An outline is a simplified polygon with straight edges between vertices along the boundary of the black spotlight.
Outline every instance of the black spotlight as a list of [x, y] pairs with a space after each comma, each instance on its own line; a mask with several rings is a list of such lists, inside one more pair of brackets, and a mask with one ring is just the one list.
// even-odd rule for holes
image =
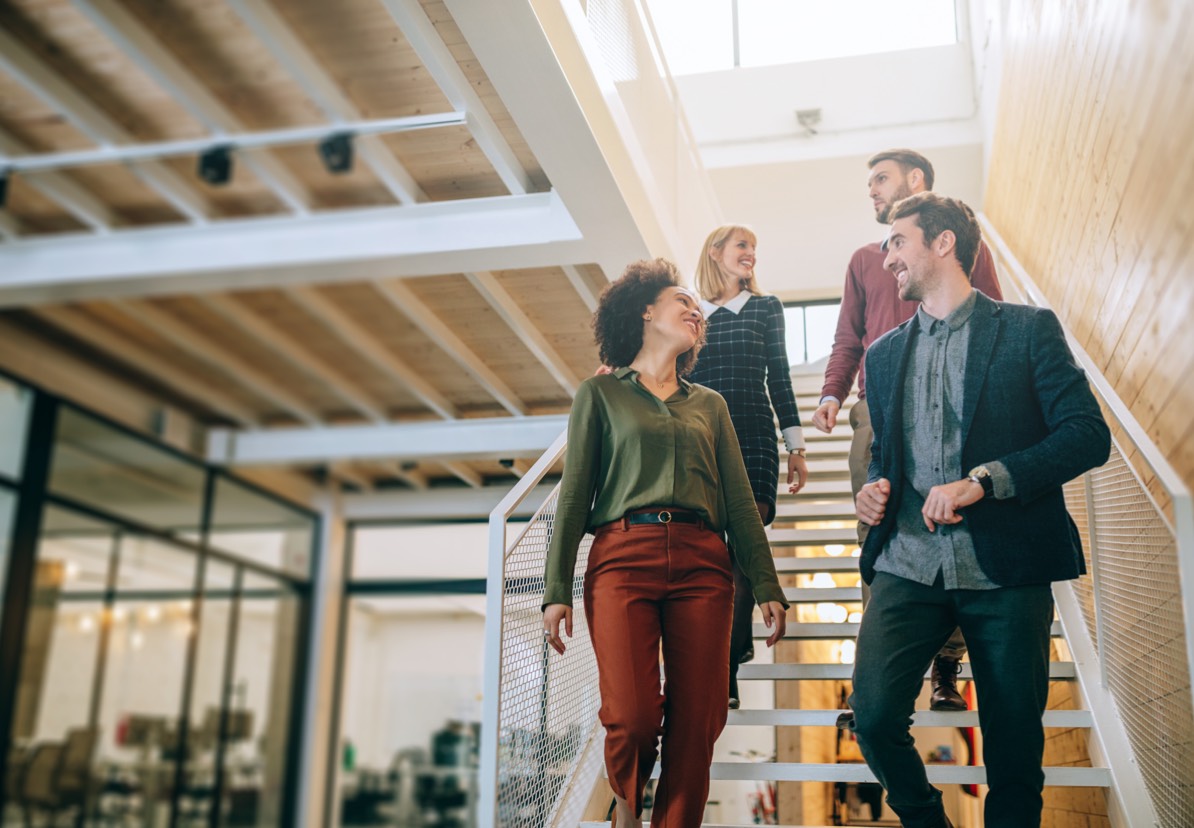
[[231, 146], [219, 146], [206, 151], [199, 156], [198, 173], [200, 178], [209, 185], [216, 186], [226, 185], [231, 180], [233, 169], [233, 162]]
[[9, 174], [6, 170], [0, 173], [0, 209], [6, 207], [9, 182]]
[[326, 169], [333, 174], [342, 174], [351, 171], [353, 159], [352, 133], [337, 133], [327, 138], [319, 144], [319, 152]]

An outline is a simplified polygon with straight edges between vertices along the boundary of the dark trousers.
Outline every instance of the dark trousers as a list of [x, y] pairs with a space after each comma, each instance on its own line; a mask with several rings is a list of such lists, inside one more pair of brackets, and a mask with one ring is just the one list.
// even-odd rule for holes
[[[726, 723], [730, 616], [733, 592], [729, 551], [720, 535], [700, 526], [684, 523], [633, 525], [617, 522], [597, 529], [584, 581], [584, 602], [597, 664], [602, 704], [598, 715], [606, 730], [605, 759], [610, 786], [637, 813], [641, 812], [644, 786], [651, 774], [662, 738], [660, 779], [654, 796], [653, 828], [697, 828], [701, 823], [707, 799], [714, 744]], [[660, 643], [667, 684], [660, 693]]]
[[967, 641], [978, 694], [978, 711], [984, 739], [983, 758], [990, 790], [985, 805], [985, 828], [1029, 828], [1040, 825], [1044, 774], [1041, 767], [1044, 738], [1041, 718], [1047, 703], [1050, 629], [1053, 616], [1053, 599], [1049, 584], [981, 590], [946, 590], [878, 572], [871, 585], [871, 599], [864, 614], [858, 640], [850, 706], [854, 713], [854, 729], [866, 761], [886, 790], [888, 803], [908, 828], [939, 827], [942, 814], [941, 793], [930, 784], [908, 728], [914, 704], [923, 687], [925, 667], [959, 625]]

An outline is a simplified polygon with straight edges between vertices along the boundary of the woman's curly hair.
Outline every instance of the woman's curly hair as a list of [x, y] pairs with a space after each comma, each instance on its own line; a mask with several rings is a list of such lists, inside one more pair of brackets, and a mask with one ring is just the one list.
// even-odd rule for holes
[[[609, 285], [602, 294], [592, 324], [602, 363], [612, 368], [629, 366], [643, 346], [643, 314], [648, 305], [652, 304], [667, 287], [682, 286], [676, 266], [662, 257], [651, 260], [642, 260], [631, 263], [619, 279]], [[677, 357], [676, 365], [678, 376], [687, 375], [696, 364], [698, 353], [705, 343], [704, 328], [702, 324], [700, 337], [693, 348]]]

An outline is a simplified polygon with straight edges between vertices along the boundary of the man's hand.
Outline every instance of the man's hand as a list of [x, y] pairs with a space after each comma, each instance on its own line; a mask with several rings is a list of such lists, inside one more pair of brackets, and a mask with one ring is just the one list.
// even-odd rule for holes
[[968, 479], [932, 487], [921, 510], [926, 527], [933, 533], [937, 525], [952, 525], [962, 521], [962, 515], [956, 514], [959, 510], [976, 502], [984, 496], [982, 486]]
[[572, 637], [572, 607], [564, 604], [549, 604], [544, 612], [543, 620], [545, 639], [548, 644], [560, 654], [564, 653], [566, 648], [560, 636], [560, 622], [563, 621], [565, 634], [570, 638]]
[[787, 481], [790, 494], [796, 494], [806, 485], [808, 478], [807, 462], [805, 457], [802, 453], [790, 452], [787, 467]]
[[836, 424], [836, 419], [841, 407], [839, 402], [832, 400], [827, 400], [816, 409], [812, 416], [813, 425], [819, 430], [825, 433], [831, 433]]
[[766, 626], [770, 628], [774, 627], [771, 634], [766, 641], [767, 647], [773, 647], [784, 635], [786, 631], [786, 611], [782, 603], [773, 601], [760, 604], [763, 619]]
[[884, 516], [886, 503], [890, 495], [891, 487], [890, 482], [885, 478], [880, 478], [875, 481], [864, 485], [860, 490], [856, 498], [856, 515], [862, 523], [872, 526], [878, 525]]

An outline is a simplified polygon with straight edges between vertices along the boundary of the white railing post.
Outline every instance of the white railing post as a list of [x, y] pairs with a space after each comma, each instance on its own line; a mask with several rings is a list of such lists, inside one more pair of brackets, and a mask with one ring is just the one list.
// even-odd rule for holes
[[[1095, 639], [1097, 648], [1104, 639], [1104, 623], [1102, 603], [1101, 570], [1098, 539], [1097, 522], [1093, 492], [1092, 474], [1088, 471], [1083, 476], [1083, 489], [1086, 507], [1088, 537], [1090, 548], [1091, 574], [1093, 585], [1093, 608], [1095, 620]], [[1107, 675], [1106, 658], [1098, 657], [1100, 684], [1105, 690], [1107, 687]]]

